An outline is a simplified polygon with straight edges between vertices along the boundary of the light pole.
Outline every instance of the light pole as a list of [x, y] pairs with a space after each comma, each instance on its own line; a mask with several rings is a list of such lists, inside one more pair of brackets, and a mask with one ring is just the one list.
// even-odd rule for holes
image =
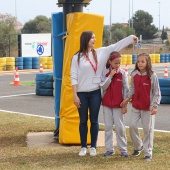
[[159, 4], [159, 32], [160, 30], [160, 2], [158, 2]]
[[110, 35], [110, 45], [111, 43], [111, 32], [112, 20], [112, 0], [110, 0], [110, 27], [109, 31]]
[[133, 27], [133, 0], [132, 1], [132, 29]]
[[17, 0], [15, 0], [15, 27], [17, 33]]
[[16, 22], [17, 20], [17, 0], [15, 0], [15, 12]]
[[130, 0], [129, 1], [129, 28], [130, 26]]
[[[129, 1], [129, 28], [131, 26], [133, 29], [133, 0], [132, 1], [132, 12], [131, 10], [132, 14], [130, 15], [130, 9], [131, 11], [130, 6], [131, 8], [130, 0]], [[130, 16], [131, 16], [131, 20], [130, 21]]]

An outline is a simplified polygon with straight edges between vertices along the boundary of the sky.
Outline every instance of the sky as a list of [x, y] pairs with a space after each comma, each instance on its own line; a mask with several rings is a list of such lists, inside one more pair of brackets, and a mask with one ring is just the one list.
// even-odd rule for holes
[[[83, 12], [96, 14], [103, 15], [104, 17], [104, 24], [106, 25], [110, 25], [110, 21], [111, 19], [111, 23], [127, 23], [129, 19], [135, 12], [139, 10], [143, 10], [153, 16], [153, 24], [158, 28], [162, 29], [164, 25], [165, 29], [166, 27], [170, 28], [170, 0], [92, 0], [88, 6], [83, 8]], [[0, 14], [4, 14], [7, 13], [17, 17], [18, 21], [22, 23], [23, 24], [34, 18], [39, 15], [44, 15], [50, 18], [52, 13], [61, 12], [63, 11], [63, 8], [57, 6], [58, 0], [0, 0]], [[112, 5], [110, 9], [110, 4], [112, 4]], [[111, 16], [110, 14], [111, 11]]]

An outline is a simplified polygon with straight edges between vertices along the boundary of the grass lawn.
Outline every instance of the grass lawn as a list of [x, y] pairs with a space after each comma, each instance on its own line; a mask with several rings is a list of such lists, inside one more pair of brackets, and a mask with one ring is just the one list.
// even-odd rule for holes
[[[104, 157], [103, 154], [105, 151], [105, 147], [98, 147], [97, 149], [98, 155], [94, 157], [90, 157], [89, 154], [84, 157], [79, 157], [78, 153], [80, 149], [80, 146], [56, 146], [34, 147], [28, 148], [26, 142], [26, 136], [28, 132], [35, 132], [54, 131], [55, 127], [54, 120], [36, 117], [21, 115], [0, 112], [0, 170], [44, 170], [42, 169], [51, 170], [58, 170], [56, 169], [65, 170], [103, 170], [101, 169], [110, 170], [114, 169], [127, 170], [165, 170], [163, 169], [170, 170], [170, 133], [155, 132], [154, 146], [153, 155], [153, 160], [150, 162], [145, 161], [143, 158], [143, 152], [140, 157], [134, 158], [130, 156], [127, 158], [120, 158], [118, 148], [115, 148], [116, 154], [110, 157]], [[128, 150], [130, 155], [133, 151], [133, 149], [128, 130], [127, 128], [128, 146]]]
[[36, 82], [34, 81], [22, 81], [21, 84], [27, 86], [35, 86], [36, 84]]

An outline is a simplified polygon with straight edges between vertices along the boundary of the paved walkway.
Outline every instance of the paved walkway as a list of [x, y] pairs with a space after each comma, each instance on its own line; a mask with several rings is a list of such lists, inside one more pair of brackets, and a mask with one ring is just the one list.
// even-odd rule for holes
[[[58, 143], [53, 137], [53, 132], [41, 132], [35, 133], [35, 132], [33, 133], [28, 133], [27, 138], [27, 145], [28, 147], [47, 146], [60, 146], [62, 145]], [[104, 143], [104, 131], [99, 131], [98, 137], [97, 146], [102, 146], [106, 145]], [[114, 143], [113, 143], [115, 147], [117, 145], [115, 135], [114, 133]], [[63, 144], [62, 146], [64, 146]]]

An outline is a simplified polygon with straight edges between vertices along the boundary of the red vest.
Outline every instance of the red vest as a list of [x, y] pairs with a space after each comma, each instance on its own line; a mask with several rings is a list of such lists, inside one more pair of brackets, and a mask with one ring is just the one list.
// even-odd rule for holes
[[150, 97], [151, 83], [151, 79], [146, 75], [142, 76], [138, 74], [137, 73], [134, 77], [134, 94], [132, 98], [132, 105], [135, 109], [144, 110], [150, 110]]
[[[103, 106], [106, 106], [110, 108], [121, 108], [120, 105], [123, 100], [122, 89], [122, 84], [123, 78], [121, 77], [123, 77], [121, 72], [118, 72], [120, 73], [114, 75], [109, 86], [106, 91], [105, 95], [103, 96], [102, 103]], [[111, 73], [109, 72], [110, 73], [106, 75], [106, 77]]]

